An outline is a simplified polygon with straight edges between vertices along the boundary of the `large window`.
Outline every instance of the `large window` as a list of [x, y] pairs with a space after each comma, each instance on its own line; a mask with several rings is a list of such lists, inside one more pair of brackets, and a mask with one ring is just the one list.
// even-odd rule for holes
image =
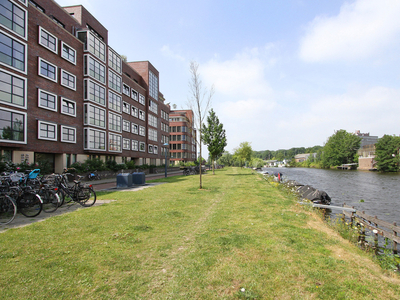
[[156, 130], [149, 128], [148, 131], [148, 136], [149, 140], [156, 141], [157, 141], [157, 130]]
[[149, 94], [153, 99], [158, 100], [158, 79], [156, 75], [150, 71], [149, 72]]
[[139, 126], [137, 124], [133, 123], [132, 124], [132, 133], [135, 134], [139, 134]]
[[38, 107], [54, 111], [57, 111], [57, 95], [40, 89], [38, 89]]
[[75, 117], [76, 117], [76, 102], [65, 98], [61, 98], [61, 113], [64, 114], [69, 115]]
[[122, 65], [122, 61], [120, 56], [113, 50], [109, 47], [108, 58], [109, 58], [108, 63], [109, 67], [113, 68], [116, 72], [121, 73]]
[[145, 96], [139, 93], [139, 103], [142, 103], [140, 104], [145, 105]]
[[145, 127], [143, 126], [139, 126], [139, 135], [144, 136], [145, 136]]
[[130, 104], [124, 101], [123, 100], [123, 104], [122, 111], [125, 113], [130, 114]]
[[6, 109], [0, 109], [0, 139], [4, 141], [11, 142], [11, 141], [19, 143], [26, 143], [26, 114], [24, 113]]
[[26, 11], [8, 0], [2, 0], [0, 3], [0, 24], [13, 31], [22, 37], [26, 38]]
[[111, 133], [109, 133], [109, 151], [120, 152], [122, 152], [121, 145], [122, 140], [122, 136], [117, 134]]
[[131, 115], [137, 118], [138, 118], [139, 109], [135, 107], [132, 105], [131, 108]]
[[57, 140], [57, 126], [56, 124], [42, 121], [38, 121], [38, 139], [50, 140], [55, 141]]
[[76, 90], [76, 76], [64, 70], [62, 70], [61, 73], [61, 85], [62, 85], [73, 90]]
[[109, 112], [108, 119], [108, 124], [109, 130], [115, 131], [117, 132], [121, 132], [122, 130], [121, 128], [122, 118], [120, 115]]
[[156, 114], [158, 114], [158, 106], [156, 102], [152, 100], [149, 100], [149, 110]]
[[138, 101], [138, 92], [133, 89], [131, 89], [131, 97], [133, 100]]
[[148, 117], [148, 121], [149, 125], [150, 125], [157, 128], [158, 126], [157, 127], [158, 118], [153, 115], [149, 114]]
[[130, 146], [131, 142], [130, 139], [126, 138], [123, 138], [123, 150], [130, 150]]
[[106, 144], [105, 135], [106, 135], [105, 131], [96, 130], [91, 128], [85, 128], [84, 131], [84, 144], [85, 150], [98, 150], [105, 151], [106, 147], [105, 142]]
[[39, 75], [48, 79], [52, 81], [57, 82], [57, 66], [50, 63], [46, 61], [39, 57]]
[[41, 27], [39, 27], [39, 44], [43, 46], [53, 52], [56, 53], [58, 52], [58, 39], [53, 35], [43, 28]]
[[145, 142], [140, 142], [139, 145], [139, 151], [144, 152], [145, 152], [146, 148], [146, 146]]
[[123, 94], [128, 95], [126, 96], [130, 96], [130, 88], [127, 84], [123, 83]]
[[84, 94], [85, 100], [87, 100], [95, 102], [103, 106], [107, 105], [106, 104], [106, 90], [104, 87], [89, 79], [85, 79], [84, 82]]
[[76, 50], [71, 47], [65, 43], [63, 41], [62, 44], [62, 57], [70, 62], [74, 64], [76, 64]]
[[121, 113], [121, 111], [122, 97], [118, 95], [111, 91], [109, 91], [108, 94], [108, 108], [110, 109], [118, 112]]
[[131, 130], [131, 125], [130, 121], [127, 120], [123, 120], [123, 131], [130, 132]]
[[106, 83], [106, 77], [105, 79], [106, 74], [105, 69], [106, 69], [104, 65], [97, 60], [92, 57], [93, 56], [85, 55], [84, 58], [85, 60], [84, 69], [85, 67], [84, 74], [93, 78], [104, 84]]
[[84, 123], [86, 125], [97, 126], [95, 127], [105, 128], [106, 126], [106, 110], [91, 104], [86, 103], [88, 104], [85, 104]]
[[114, 72], [109, 69], [108, 76], [108, 82], [109, 88], [113, 89], [114, 90], [119, 93], [121, 93], [122, 78]]
[[76, 128], [62, 125], [61, 128], [61, 141], [63, 142], [72, 143], [76, 143]]
[[8, 35], [0, 31], [0, 63], [8, 66], [24, 73], [26, 73], [26, 44], [21, 43], [15, 40]]
[[4, 70], [0, 70], [0, 101], [4, 102], [7, 104], [15, 106], [22, 107], [26, 108], [26, 79], [15, 75]]
[[145, 121], [145, 112], [141, 110], [139, 110], [139, 119]]
[[139, 144], [137, 140], [132, 140], [132, 150], [134, 151], [138, 151], [139, 149]]
[[104, 43], [90, 31], [80, 31], [82, 32], [78, 32], [78, 38], [82, 41], [84, 42], [84, 49], [88, 51], [94, 55], [98, 58], [103, 62], [105, 62], [106, 61], [105, 56], [105, 51], [106, 47]]

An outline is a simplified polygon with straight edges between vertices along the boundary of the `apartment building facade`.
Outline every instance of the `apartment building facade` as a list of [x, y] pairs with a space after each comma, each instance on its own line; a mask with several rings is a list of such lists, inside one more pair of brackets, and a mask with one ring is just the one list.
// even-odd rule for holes
[[159, 71], [149, 62], [126, 62], [108, 43], [108, 30], [81, 5], [61, 8], [54, 0], [3, 0], [0, 5], [0, 145], [1, 155], [15, 163], [49, 161], [53, 166], [54, 171], [59, 172], [74, 162], [96, 157], [105, 160], [114, 160], [119, 163], [135, 159], [135, 164], [163, 164], [168, 141], [168, 131], [169, 107], [159, 89]]
[[169, 135], [170, 164], [177, 164], [180, 162], [184, 162], [195, 161], [197, 158], [196, 153], [197, 149], [196, 140], [196, 130], [194, 126], [194, 115], [192, 110], [174, 110], [170, 111], [169, 118]]

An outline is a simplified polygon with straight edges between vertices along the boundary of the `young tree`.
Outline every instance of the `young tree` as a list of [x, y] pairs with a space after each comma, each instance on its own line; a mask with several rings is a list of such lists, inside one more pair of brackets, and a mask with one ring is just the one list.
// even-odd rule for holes
[[[196, 141], [199, 147], [200, 157], [202, 156], [202, 129], [205, 115], [209, 108], [214, 91], [214, 86], [207, 94], [207, 90], [203, 88], [202, 83], [198, 69], [199, 66], [197, 62], [190, 62], [190, 69], [191, 77], [189, 81], [190, 96], [188, 100], [188, 105], [194, 113], [195, 120], [198, 129], [198, 133], [199, 139]], [[202, 169], [200, 164], [199, 168], [200, 174], [199, 178], [200, 182], [200, 189], [202, 189]]]
[[376, 166], [378, 171], [387, 172], [399, 172], [399, 165], [400, 159], [399, 155], [400, 143], [400, 137], [393, 136], [389, 135], [385, 135], [381, 138], [377, 140], [379, 141], [375, 144], [376, 149], [375, 156]]
[[216, 116], [215, 112], [211, 109], [207, 118], [207, 126], [203, 125], [202, 132], [204, 144], [208, 146], [209, 155], [211, 156], [213, 174], [215, 175], [214, 161], [222, 154], [226, 145], [227, 146], [225, 129], [223, 129], [223, 124], [219, 122], [219, 118]]
[[240, 160], [240, 165], [242, 168], [242, 163], [248, 161], [248, 163], [251, 159], [252, 153], [252, 148], [249, 142], [242, 142], [239, 147], [234, 149], [234, 156], [239, 162]]

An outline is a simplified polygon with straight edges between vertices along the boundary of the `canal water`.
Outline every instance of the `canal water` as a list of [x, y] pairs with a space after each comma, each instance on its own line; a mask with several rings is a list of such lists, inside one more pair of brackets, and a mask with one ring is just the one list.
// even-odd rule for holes
[[[340, 206], [344, 203], [350, 206], [354, 206], [357, 210], [362, 211], [371, 216], [376, 216], [380, 219], [390, 222], [395, 222], [400, 225], [400, 174], [384, 174], [376, 172], [351, 170], [330, 170], [306, 168], [263, 168], [263, 171], [268, 171], [270, 174], [276, 172], [282, 172], [284, 180], [294, 180], [304, 185], [309, 185], [317, 189], [325, 191], [331, 198], [331, 205]], [[340, 212], [335, 210], [333, 213]]]

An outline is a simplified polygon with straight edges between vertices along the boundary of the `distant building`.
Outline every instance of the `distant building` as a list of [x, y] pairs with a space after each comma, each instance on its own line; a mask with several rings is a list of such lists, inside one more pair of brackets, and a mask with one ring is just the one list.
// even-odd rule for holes
[[196, 154], [196, 130], [194, 127], [194, 115], [192, 110], [172, 110], [169, 114], [169, 134], [170, 164], [176, 164], [180, 162], [185, 162], [194, 161], [197, 159]]
[[295, 155], [295, 162], [303, 162], [307, 160], [311, 155], [315, 158], [316, 157], [316, 153], [307, 153], [303, 154], [299, 154]]
[[360, 133], [360, 130], [356, 130], [355, 133], [355, 135], [359, 136], [361, 138], [361, 142], [360, 147], [361, 148], [366, 145], [372, 145], [378, 142], [378, 136], [370, 136], [370, 133]]

